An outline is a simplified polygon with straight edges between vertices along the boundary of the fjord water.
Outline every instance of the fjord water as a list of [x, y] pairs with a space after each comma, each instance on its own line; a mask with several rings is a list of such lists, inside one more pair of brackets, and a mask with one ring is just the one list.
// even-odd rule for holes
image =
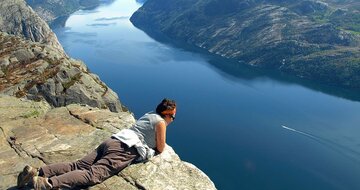
[[178, 110], [176, 120], [167, 129], [167, 143], [173, 147], [182, 160], [193, 163], [209, 176], [218, 189], [271, 190], [354, 190], [360, 189], [360, 103], [356, 100], [333, 96], [339, 90], [328, 88], [325, 92], [293, 80], [285, 80], [267, 75], [246, 67], [231, 64], [204, 54], [195, 53], [156, 41], [132, 25], [128, 18], [141, 6], [134, 0], [118, 0], [111, 4], [103, 5], [93, 10], [81, 10], [70, 16], [64, 28], [56, 29], [55, 31], [62, 45], [70, 56], [84, 61], [93, 73], [98, 74], [103, 81], [118, 94], [121, 101], [134, 113], [136, 118], [149, 111], [165, 96], [177, 100]]

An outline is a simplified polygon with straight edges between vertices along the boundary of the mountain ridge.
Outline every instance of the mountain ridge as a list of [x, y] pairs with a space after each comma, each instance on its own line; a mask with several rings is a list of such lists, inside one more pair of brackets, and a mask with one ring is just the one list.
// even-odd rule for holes
[[[347, 1], [348, 4], [335, 1], [296, 1], [292, 0], [284, 1], [273, 0], [269, 1], [251, 0], [244, 0], [240, 1], [232, 0], [221, 1], [217, 0], [200, 0], [195, 2], [191, 0], [175, 0], [170, 3], [163, 0], [149, 0], [130, 18], [134, 25], [148, 33], [155, 33], [160, 36], [164, 36], [175, 41], [180, 41], [218, 55], [257, 67], [276, 70], [320, 83], [348, 88], [360, 88], [360, 79], [359, 75], [360, 69], [360, 35], [357, 21], [360, 17], [358, 13], [360, 5], [355, 1]], [[335, 18], [343, 20], [343, 22], [329, 22]]]

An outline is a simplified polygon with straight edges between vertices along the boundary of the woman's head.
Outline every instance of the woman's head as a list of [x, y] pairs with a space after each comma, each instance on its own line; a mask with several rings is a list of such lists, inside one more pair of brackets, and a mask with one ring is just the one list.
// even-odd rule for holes
[[160, 116], [164, 118], [166, 117], [170, 117], [174, 120], [175, 119], [176, 109], [176, 102], [173, 100], [171, 100], [166, 98], [162, 100], [161, 103], [159, 103], [156, 109], [156, 113], [160, 115]]

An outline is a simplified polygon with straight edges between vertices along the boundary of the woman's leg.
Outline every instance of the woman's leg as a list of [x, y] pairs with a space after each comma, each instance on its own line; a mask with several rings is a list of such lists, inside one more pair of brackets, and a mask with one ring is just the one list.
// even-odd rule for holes
[[76, 170], [80, 170], [89, 169], [95, 162], [101, 158], [102, 154], [102, 150], [105, 145], [105, 141], [99, 145], [95, 150], [81, 159], [74, 162], [64, 163], [60, 163], [52, 164], [44, 166], [39, 169], [39, 176], [48, 177], [48, 178], [54, 176], [61, 175], [68, 172]]
[[139, 156], [135, 148], [133, 147], [129, 148], [118, 140], [114, 139], [110, 139], [104, 142], [104, 146], [101, 147], [102, 157], [93, 164], [89, 169], [79, 170], [75, 170], [62, 174], [64, 175], [55, 176], [51, 177], [50, 180], [54, 188], [72, 188], [78, 186], [85, 186], [97, 184], [116, 174], [123, 169], [129, 165], [135, 159]]
[[48, 178], [53, 176], [60, 175], [66, 173], [70, 171], [79, 170], [89, 169], [95, 162], [101, 158], [101, 154], [100, 150], [104, 143], [102, 143], [98, 148], [80, 160], [70, 163], [60, 163], [48, 165], [42, 167], [38, 169], [32, 167], [28, 165], [25, 166], [22, 172], [19, 173], [17, 183], [18, 188], [22, 188], [23, 187], [31, 181], [33, 177], [37, 176], [46, 177]]

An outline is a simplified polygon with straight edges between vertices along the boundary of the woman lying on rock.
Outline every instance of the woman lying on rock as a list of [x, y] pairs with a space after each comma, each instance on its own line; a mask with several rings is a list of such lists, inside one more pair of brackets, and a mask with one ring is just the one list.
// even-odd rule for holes
[[63, 188], [73, 188], [77, 186], [87, 186], [97, 184], [116, 174], [135, 161], [143, 161], [148, 159], [155, 154], [154, 148], [160, 153], [164, 150], [166, 142], [166, 127], [175, 119], [176, 109], [176, 104], [174, 100], [165, 99], [156, 107], [156, 113], [153, 112], [147, 113], [143, 116], [129, 129], [124, 129], [113, 135], [108, 139], [99, 145], [94, 151], [78, 161], [70, 163], [62, 163], [47, 165], [37, 169], [28, 165], [24, 167], [23, 171], [18, 176], [17, 188], [22, 188], [26, 185], [31, 182], [36, 190], [45, 190]]

